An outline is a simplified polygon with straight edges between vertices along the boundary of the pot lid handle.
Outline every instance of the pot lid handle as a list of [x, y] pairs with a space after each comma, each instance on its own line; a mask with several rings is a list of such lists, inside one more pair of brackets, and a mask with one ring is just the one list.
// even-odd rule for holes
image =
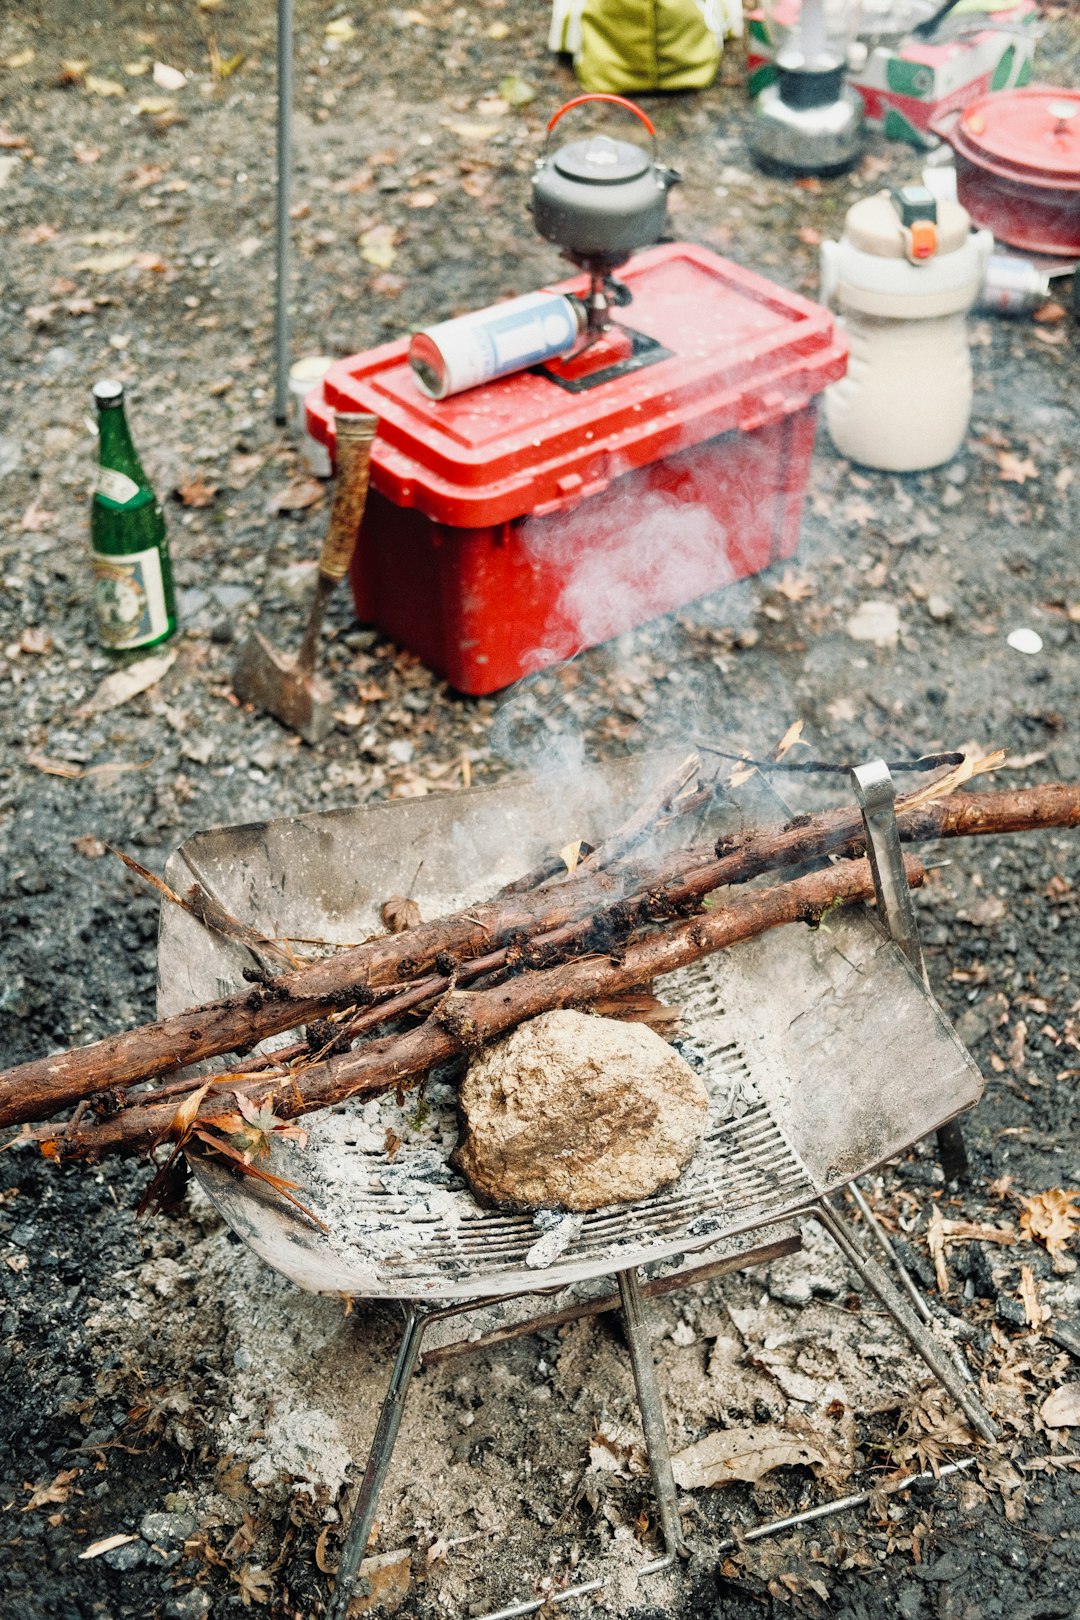
[[1047, 111], [1055, 121], [1054, 134], [1061, 134], [1066, 132], [1070, 123], [1080, 112], [1080, 103], [1074, 101], [1056, 100], [1047, 104]]
[[655, 126], [645, 112], [630, 100], [618, 95], [606, 93], [590, 93], [575, 97], [561, 107], [551, 118], [547, 126], [544, 153], [545, 159], [550, 147], [551, 134], [559, 120], [569, 111], [589, 102], [603, 102], [615, 105], [624, 109], [635, 115], [643, 124], [651, 137], [653, 162], [657, 162], [657, 134]]

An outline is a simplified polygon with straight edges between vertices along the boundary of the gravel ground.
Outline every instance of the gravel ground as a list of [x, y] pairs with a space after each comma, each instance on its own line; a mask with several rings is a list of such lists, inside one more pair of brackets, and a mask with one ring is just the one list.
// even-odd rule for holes
[[[1005, 749], [1009, 784], [1080, 777], [1075, 332], [1069, 321], [972, 323], [976, 406], [964, 451], [942, 471], [904, 478], [853, 470], [819, 434], [796, 563], [707, 599], [490, 699], [464, 699], [334, 603], [327, 660], [342, 718], [326, 745], [313, 751], [231, 698], [233, 643], [255, 616], [279, 645], [295, 638], [326, 509], [270, 510], [299, 473], [294, 445], [272, 422], [273, 15], [250, 0], [213, 5], [38, 1], [0, 17], [0, 355], [0, 551], [2, 1063], [86, 1040], [153, 1015], [157, 901], [104, 850], [121, 846], [153, 871], [196, 828], [487, 783], [581, 746], [605, 758], [698, 732], [763, 753], [796, 718], [822, 757], [853, 758], [974, 744]], [[0, 1592], [12, 1617], [318, 1616], [335, 1554], [335, 1498], [346, 1458], [363, 1448], [394, 1336], [393, 1316], [301, 1297], [277, 1284], [198, 1203], [173, 1221], [134, 1222], [145, 1168], [54, 1169], [19, 1146], [0, 1156], [4, 1395], [0, 1403]], [[1067, 1324], [1080, 1305], [1070, 1244], [951, 1242], [950, 1302], [971, 1328], [969, 1350], [1006, 1437], [974, 1472], [796, 1535], [717, 1557], [719, 1536], [893, 1469], [966, 1453], [969, 1437], [919, 1380], [880, 1316], [809, 1232], [819, 1283], [808, 1301], [781, 1267], [670, 1302], [656, 1312], [658, 1362], [678, 1447], [720, 1426], [802, 1422], [832, 1436], [831, 1463], [686, 1497], [696, 1557], [658, 1590], [619, 1581], [597, 1605], [625, 1616], [815, 1614], [1026, 1620], [1079, 1614], [1080, 1532], [1070, 1431], [1043, 1402], [1077, 1377], [1072, 1359], [1026, 1321], [1020, 1287]], [[541, 0], [346, 9], [298, 5], [295, 352], [348, 353], [558, 275], [557, 256], [523, 224], [528, 172], [550, 110], [574, 91], [570, 74], [546, 56]], [[388, 1555], [387, 1604], [420, 1619], [505, 1603], [539, 1572], [629, 1567], [634, 1536], [653, 1542], [650, 1497], [634, 1464], [630, 1373], [614, 1327], [586, 1323], [425, 1374], [410, 1410], [377, 1544]], [[919, 902], [934, 989], [987, 1075], [986, 1095], [968, 1125], [973, 1184], [949, 1189], [923, 1151], [877, 1180], [871, 1190], [928, 1290], [936, 1286], [927, 1240], [932, 1212], [1019, 1232], [1027, 1198], [1080, 1185], [1076, 1131], [1080, 1041], [1075, 838], [1049, 834], [954, 849]], [[132, 427], [168, 512], [184, 629], [160, 683], [108, 713], [91, 701], [111, 662], [93, 646], [85, 562], [89, 384], [110, 373], [129, 383]], [[852, 199], [917, 169], [907, 150], [875, 141], [854, 176], [800, 188], [750, 172], [735, 52], [714, 91], [649, 104], [686, 182], [673, 196], [675, 231], [812, 294], [819, 237], [836, 233]], [[1068, 6], [1047, 6], [1041, 75], [1080, 83], [1080, 32]], [[892, 645], [853, 640], [851, 621], [870, 602], [896, 610]], [[134, 69], [157, 60], [191, 76], [171, 93]], [[1044, 647], [1028, 658], [1005, 642], [1016, 627], [1036, 629]], [[516, 111], [499, 89], [514, 74], [537, 93]], [[79, 1551], [111, 1533], [135, 1538], [83, 1563]]]

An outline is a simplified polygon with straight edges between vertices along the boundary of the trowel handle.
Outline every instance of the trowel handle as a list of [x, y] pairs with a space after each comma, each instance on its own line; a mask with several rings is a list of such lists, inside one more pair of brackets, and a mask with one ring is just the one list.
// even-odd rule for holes
[[371, 448], [378, 426], [378, 418], [374, 415], [336, 412], [335, 419], [337, 475], [329, 524], [318, 563], [319, 575], [328, 582], [338, 583], [349, 569], [364, 512], [369, 482]]

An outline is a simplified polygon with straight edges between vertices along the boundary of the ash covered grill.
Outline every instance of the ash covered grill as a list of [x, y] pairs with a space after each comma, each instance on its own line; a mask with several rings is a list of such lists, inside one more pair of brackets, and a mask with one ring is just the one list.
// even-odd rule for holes
[[[648, 1199], [579, 1216], [500, 1214], [480, 1207], [446, 1161], [458, 1134], [453, 1087], [429, 1084], [426, 1117], [411, 1129], [392, 1097], [311, 1116], [307, 1148], [275, 1142], [270, 1169], [298, 1183], [298, 1196], [327, 1223], [323, 1233], [251, 1178], [237, 1179], [212, 1159], [195, 1158], [194, 1172], [225, 1219], [261, 1257], [304, 1289], [406, 1302], [406, 1329], [343, 1553], [331, 1615], [340, 1620], [367, 1541], [410, 1380], [427, 1330], [438, 1340], [446, 1322], [480, 1306], [471, 1338], [529, 1320], [519, 1297], [617, 1278], [668, 1556], [647, 1569], [663, 1568], [684, 1551], [663, 1416], [641, 1304], [638, 1267], [650, 1265], [674, 1278], [712, 1274], [753, 1257], [755, 1234], [771, 1228], [774, 1244], [791, 1216], [813, 1210], [980, 1432], [992, 1438], [993, 1428], [956, 1364], [875, 1262], [863, 1254], [826, 1200], [858, 1175], [895, 1155], [978, 1100], [979, 1072], [902, 951], [869, 914], [845, 915], [818, 930], [779, 929], [657, 981], [657, 992], [683, 1009], [681, 1049], [703, 1076], [711, 1099], [707, 1139], [677, 1183]], [[421, 864], [420, 906], [427, 917], [464, 907], [571, 838], [592, 834], [614, 804], [643, 791], [669, 760], [602, 767], [600, 786], [535, 783], [207, 832], [187, 840], [168, 865], [166, 879], [181, 890], [193, 875], [235, 915], [266, 933], [352, 942], [377, 929], [380, 902]], [[247, 948], [207, 931], [177, 907], [162, 916], [159, 1010], [165, 1014], [237, 987], [252, 962]], [[388, 1127], [402, 1140], [388, 1156]], [[539, 1602], [499, 1612], [532, 1613]]]

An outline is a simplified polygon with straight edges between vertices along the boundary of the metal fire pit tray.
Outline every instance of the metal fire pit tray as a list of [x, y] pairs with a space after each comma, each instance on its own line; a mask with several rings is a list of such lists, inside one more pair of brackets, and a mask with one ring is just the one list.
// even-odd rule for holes
[[[450, 1085], [429, 1084], [423, 1111], [386, 1097], [308, 1115], [309, 1144], [275, 1143], [270, 1169], [299, 1183], [297, 1196], [327, 1222], [325, 1234], [256, 1180], [238, 1177], [213, 1158], [196, 1158], [194, 1173], [226, 1221], [268, 1263], [308, 1291], [433, 1302], [505, 1297], [725, 1246], [806, 1209], [977, 1101], [982, 1086], [976, 1066], [903, 954], [866, 911], [852, 911], [816, 929], [787, 927], [702, 960], [656, 984], [660, 996], [684, 1008], [680, 1045], [708, 1084], [712, 1110], [706, 1141], [677, 1183], [647, 1200], [558, 1221], [482, 1210], [446, 1162], [458, 1134], [454, 1095]], [[575, 776], [211, 830], [190, 836], [169, 861], [165, 880], [181, 892], [196, 878], [235, 916], [266, 934], [349, 944], [381, 930], [379, 907], [390, 895], [411, 890], [426, 920], [479, 901], [575, 837], [597, 841], [675, 760], [656, 756], [597, 767]], [[239, 988], [254, 962], [247, 948], [213, 933], [177, 907], [164, 907], [159, 944], [159, 1011], [163, 1016]], [[719, 835], [746, 820], [776, 819], [751, 787], [743, 803], [709, 824]], [[665, 834], [669, 846], [694, 836], [694, 829], [675, 821]], [[403, 1143], [390, 1163], [386, 1132], [391, 1126]]]

